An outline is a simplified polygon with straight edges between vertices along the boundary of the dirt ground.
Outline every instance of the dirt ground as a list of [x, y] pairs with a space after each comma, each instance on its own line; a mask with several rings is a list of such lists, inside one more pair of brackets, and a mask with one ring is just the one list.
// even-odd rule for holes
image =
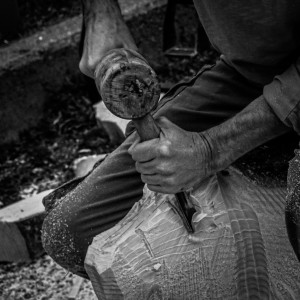
[[[72, 166], [73, 161], [78, 157], [88, 154], [98, 154], [110, 152], [117, 146], [111, 144], [107, 135], [97, 123], [92, 105], [99, 100], [97, 95], [91, 85], [83, 76], [70, 76], [67, 85], [49, 101], [47, 117], [41, 121], [37, 128], [24, 132], [19, 142], [0, 147], [0, 207], [13, 203], [33, 193], [56, 187], [74, 176]], [[0, 299], [65, 299], [72, 285], [72, 276], [58, 266], [47, 256], [33, 259], [31, 264], [0, 264]], [[163, 55], [162, 48], [162, 35], [164, 12], [164, 6], [128, 22], [136, 41], [142, 52], [157, 72], [160, 82], [165, 86], [179, 81], [186, 77], [193, 76], [203, 65], [212, 63], [218, 58], [218, 54], [213, 50], [208, 48], [194, 58], [168, 58]], [[293, 157], [293, 150], [298, 146], [298, 139], [294, 134], [290, 134], [260, 147], [236, 162], [236, 166], [252, 179], [267, 185], [285, 186], [288, 161]], [[21, 36], [31, 33], [38, 27], [49, 25], [75, 14], [80, 10], [80, 2], [75, 4], [71, 1], [64, 1], [64, 6], [60, 6], [60, 1], [46, 0], [40, 9], [41, 2], [33, 0], [29, 1], [22, 0], [19, 5], [28, 13], [23, 16], [24, 26]], [[178, 19], [185, 20], [185, 26], [179, 26], [180, 36], [186, 38], [182, 41], [187, 44], [192, 43], [191, 27], [193, 28], [194, 13], [191, 8], [182, 8], [179, 12]], [[36, 241], [40, 240], [39, 233], [41, 220], [21, 225], [30, 234], [36, 235]], [[86, 280], [78, 299], [93, 299], [91, 287]], [[32, 18], [29, 11], [33, 9]], [[36, 18], [42, 14], [43, 18]]]
[[18, 33], [16, 36], [11, 37], [4, 36], [0, 34], [0, 46], [4, 46], [14, 40], [26, 37], [37, 31], [66, 19], [68, 17], [72, 17], [81, 13], [81, 0], [74, 1], [70, 0], [59, 1], [61, 0], [46, 0], [42, 1], [34, 0], [17, 0], [19, 11], [20, 21]]

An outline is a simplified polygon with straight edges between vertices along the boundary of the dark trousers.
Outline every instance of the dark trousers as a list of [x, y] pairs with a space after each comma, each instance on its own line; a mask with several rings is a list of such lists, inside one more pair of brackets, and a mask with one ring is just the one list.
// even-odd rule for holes
[[[112, 153], [87, 176], [67, 184], [57, 190], [45, 199], [44, 203], [49, 212], [44, 222], [42, 234], [44, 247], [48, 254], [57, 262], [65, 268], [76, 274], [87, 277], [84, 267], [84, 261], [87, 249], [94, 236], [112, 227], [126, 215], [136, 201], [141, 198], [143, 186], [140, 176], [136, 171], [134, 162], [126, 151], [136, 137], [136, 133], [132, 133], [121, 146]], [[262, 94], [263, 87], [250, 82], [244, 78], [235, 70], [224, 62], [222, 58], [214, 66], [204, 67], [191, 81], [178, 84], [168, 92], [160, 102], [154, 116], [165, 116], [179, 126], [188, 131], [200, 132], [223, 122], [240, 111], [252, 101]]]

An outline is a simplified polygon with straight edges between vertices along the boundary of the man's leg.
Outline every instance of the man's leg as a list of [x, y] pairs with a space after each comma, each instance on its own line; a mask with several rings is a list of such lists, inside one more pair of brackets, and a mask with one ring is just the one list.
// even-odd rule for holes
[[[82, 276], [86, 276], [83, 264], [87, 249], [94, 236], [110, 228], [126, 215], [136, 201], [141, 198], [143, 185], [139, 175], [136, 171], [134, 162], [126, 151], [135, 138], [135, 134], [131, 134], [121, 146], [112, 153], [83, 180], [77, 180], [65, 194], [64, 189], [56, 191], [57, 197], [49, 197], [49, 202], [56, 202], [45, 219], [43, 227], [43, 240], [44, 246], [49, 255], [60, 264], [67, 269]], [[262, 88], [248, 82], [235, 71], [221, 60], [213, 67], [205, 68], [188, 83], [180, 84], [169, 91], [159, 105], [155, 113], [155, 117], [164, 115], [179, 126], [186, 130], [199, 132], [221, 123], [241, 110], [262, 93]]]

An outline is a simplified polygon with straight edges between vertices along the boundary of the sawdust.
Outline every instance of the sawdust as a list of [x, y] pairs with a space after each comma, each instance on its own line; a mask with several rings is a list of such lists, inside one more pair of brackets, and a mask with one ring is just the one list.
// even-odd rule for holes
[[[29, 264], [2, 264], [0, 268], [0, 300], [21, 300], [25, 299], [44, 300], [65, 300], [73, 287], [75, 276], [67, 271], [57, 264], [48, 256], [45, 256]], [[76, 299], [81, 300], [96, 300], [91, 284], [88, 280], [84, 280], [80, 290]]]

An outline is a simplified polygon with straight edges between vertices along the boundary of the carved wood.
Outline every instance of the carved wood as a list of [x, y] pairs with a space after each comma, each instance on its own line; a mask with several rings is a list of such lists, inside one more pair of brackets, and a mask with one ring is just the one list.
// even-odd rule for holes
[[182, 221], [175, 212], [177, 207], [174, 195], [167, 195], [151, 192], [145, 187], [143, 197], [132, 209], [123, 220], [111, 229], [96, 236], [90, 246], [86, 257], [85, 266], [94, 288], [99, 299], [243, 299], [300, 299], [300, 265], [287, 238], [284, 216], [285, 196], [285, 189], [270, 189], [257, 186], [233, 170], [227, 175], [219, 174], [205, 181], [188, 195], [198, 212], [193, 215], [194, 234], [188, 234], [183, 225]]

